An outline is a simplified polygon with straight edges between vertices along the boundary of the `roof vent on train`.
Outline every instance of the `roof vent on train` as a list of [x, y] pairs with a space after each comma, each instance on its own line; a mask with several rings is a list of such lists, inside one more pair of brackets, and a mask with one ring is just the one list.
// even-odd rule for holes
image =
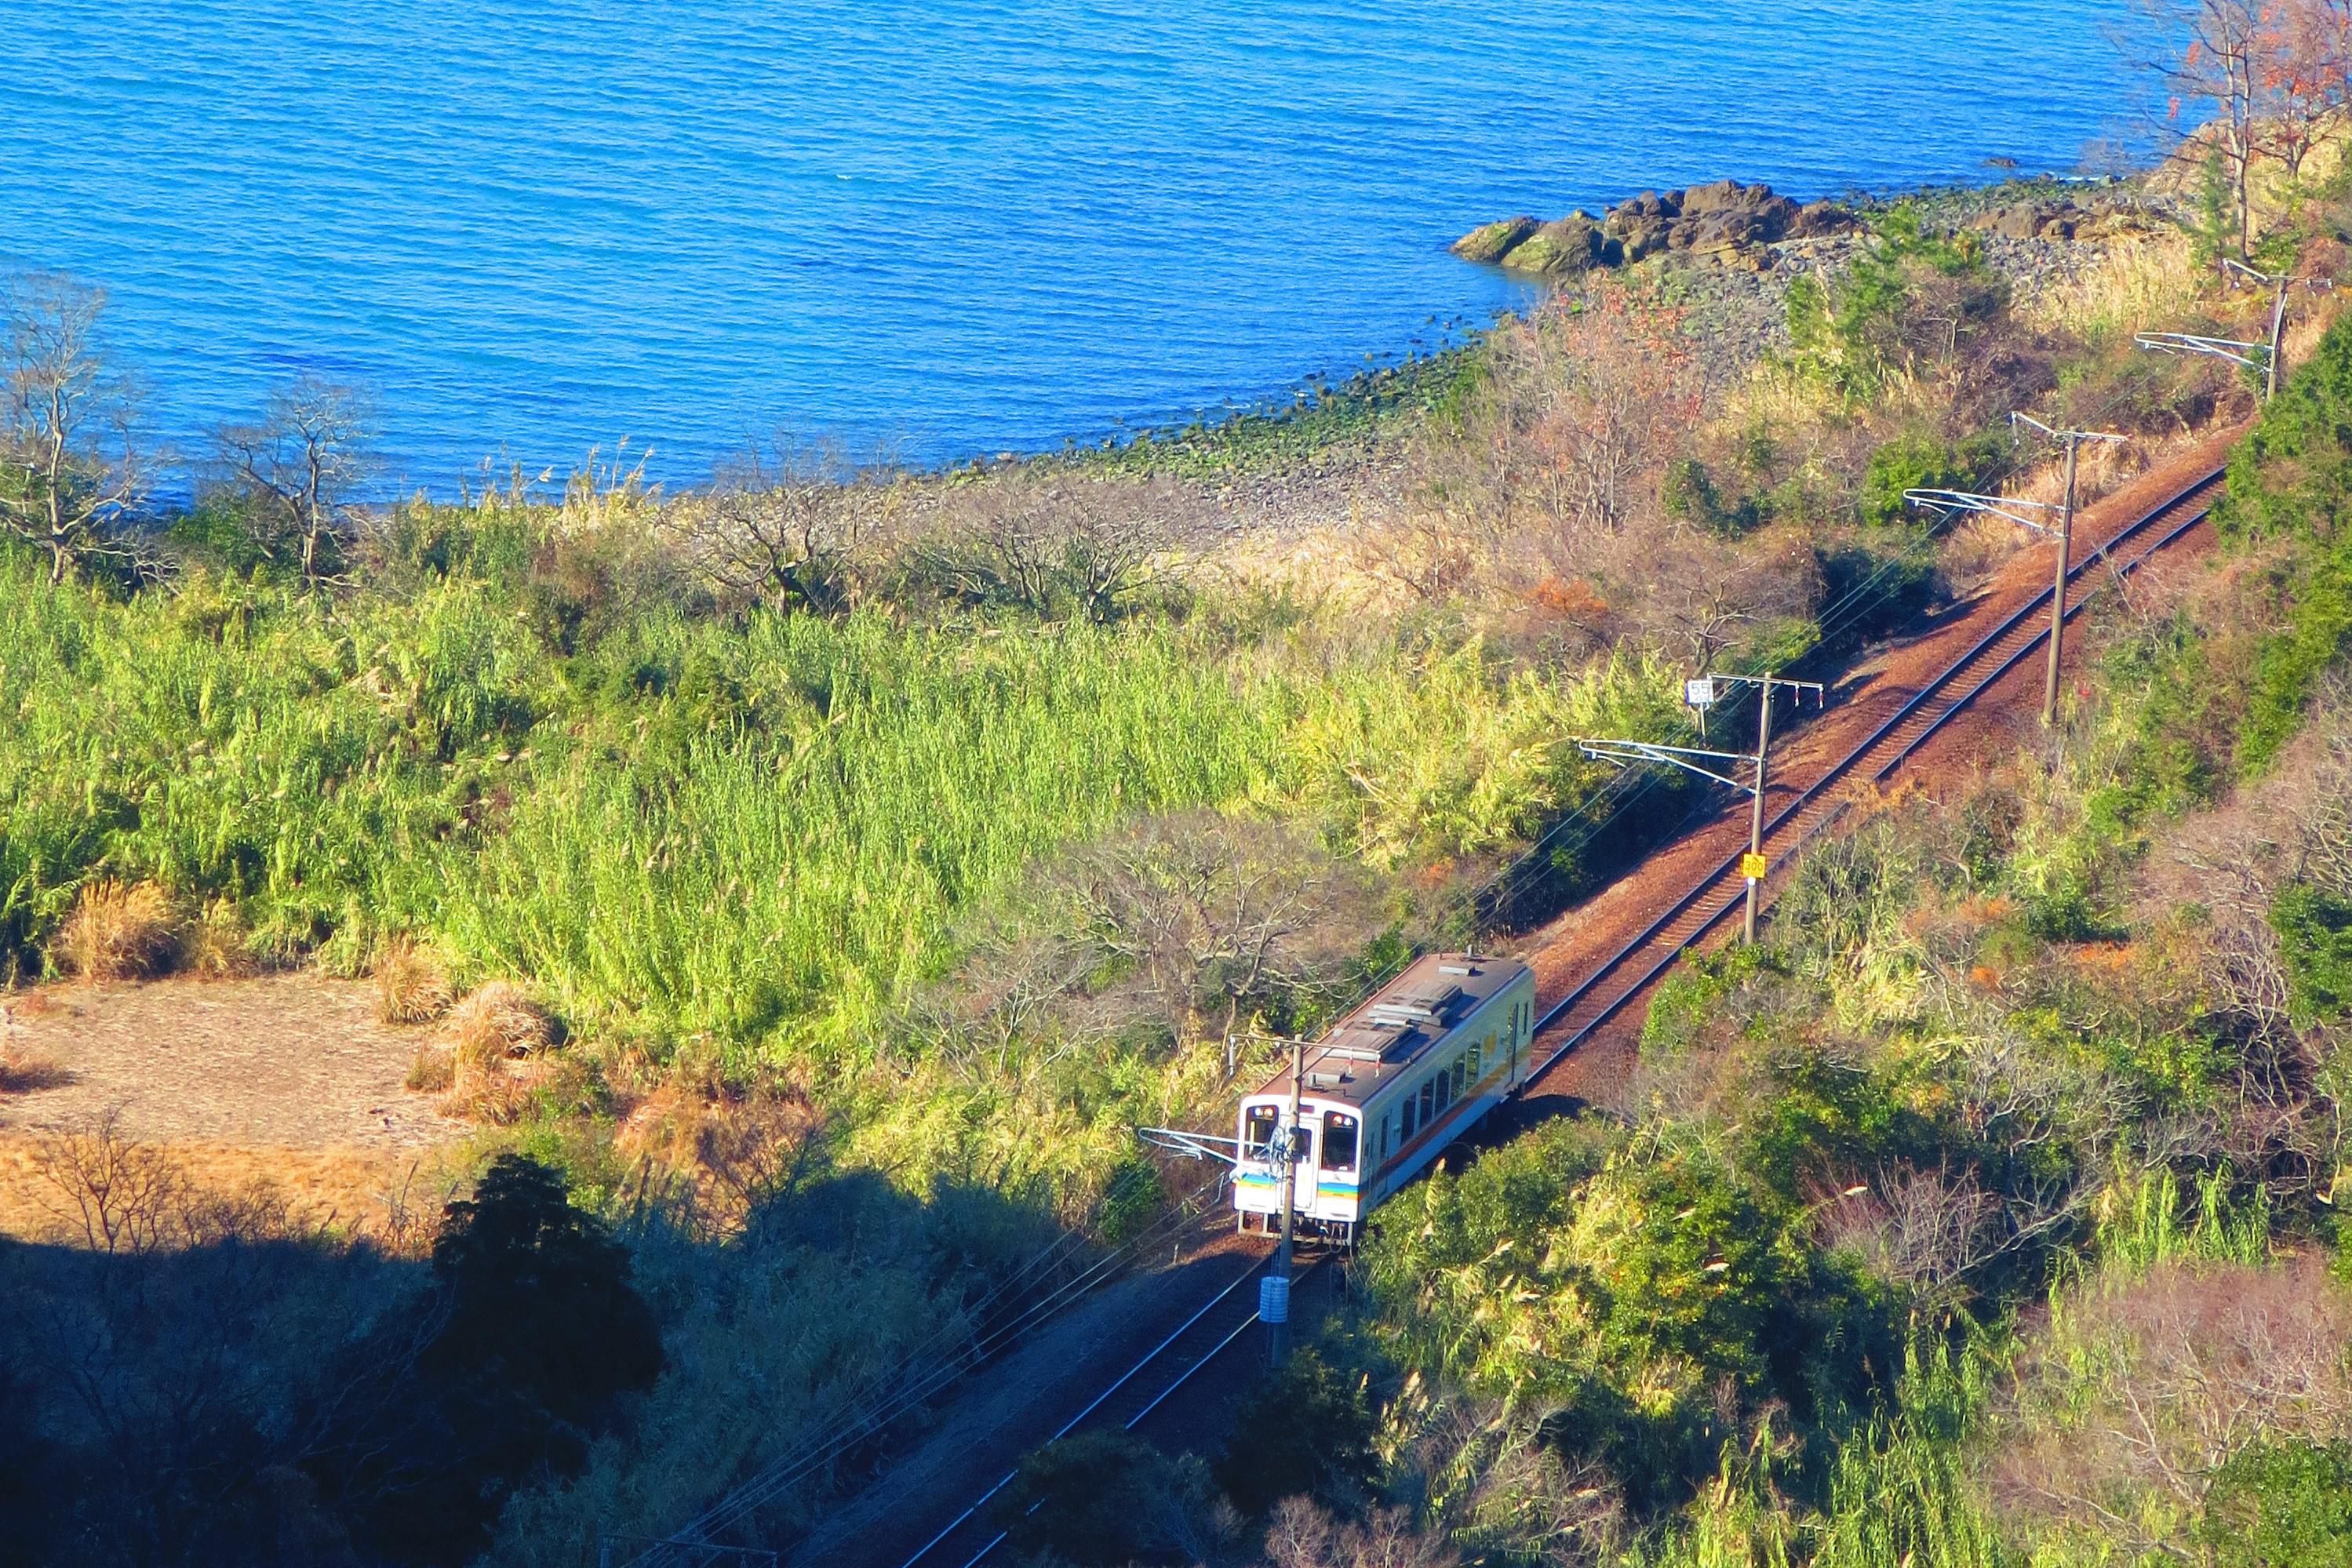
[[1408, 1030], [1422, 1023], [1435, 1024], [1442, 1032], [1452, 1007], [1463, 995], [1460, 985], [1448, 985], [1440, 990], [1424, 993], [1412, 993], [1375, 1002], [1369, 1009], [1369, 1018], [1373, 1023]]

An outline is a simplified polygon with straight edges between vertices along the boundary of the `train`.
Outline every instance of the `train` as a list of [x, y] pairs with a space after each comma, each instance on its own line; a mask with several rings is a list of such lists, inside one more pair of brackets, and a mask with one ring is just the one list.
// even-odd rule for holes
[[[1339, 1244], [1352, 1243], [1362, 1218], [1430, 1165], [1445, 1147], [1519, 1087], [1528, 1076], [1537, 1008], [1533, 971], [1522, 962], [1462, 953], [1422, 956], [1298, 1053], [1297, 1124], [1290, 1176], [1295, 1228]], [[1294, 1101], [1293, 1069], [1287, 1066], [1238, 1103], [1232, 1194], [1239, 1229], [1278, 1230], [1283, 1206], [1281, 1166], [1274, 1144]]]

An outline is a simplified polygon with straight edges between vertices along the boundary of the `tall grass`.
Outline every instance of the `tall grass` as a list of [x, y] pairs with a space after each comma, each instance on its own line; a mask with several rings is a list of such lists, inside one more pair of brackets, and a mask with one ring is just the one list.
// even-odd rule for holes
[[953, 631], [898, 627], [881, 618], [755, 617], [739, 625], [655, 614], [574, 657], [555, 654], [485, 585], [449, 580], [404, 601], [367, 594], [331, 609], [215, 579], [124, 603], [47, 586], [15, 565], [0, 567], [0, 590], [18, 610], [0, 624], [0, 946], [20, 968], [37, 967], [80, 886], [104, 875], [235, 900], [267, 953], [354, 968], [387, 931], [427, 938], [469, 973], [529, 976], [577, 1019], [658, 1037], [828, 1049], [871, 1039], [911, 987], [946, 962], [959, 915], [1060, 846], [1138, 814], [1204, 804], [1312, 817], [1343, 851], [1382, 865], [1506, 846], [1596, 783], [1566, 742], [1578, 730], [1668, 722], [1656, 671], [1621, 662], [1589, 678], [1498, 674], [1477, 644], [1328, 643], [1298, 630], [1249, 641], [1166, 624]]

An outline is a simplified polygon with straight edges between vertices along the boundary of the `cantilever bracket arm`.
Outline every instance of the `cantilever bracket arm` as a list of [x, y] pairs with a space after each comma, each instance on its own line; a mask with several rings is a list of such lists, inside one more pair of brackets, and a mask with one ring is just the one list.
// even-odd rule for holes
[[1729, 753], [1632, 740], [1579, 738], [1577, 743], [1586, 757], [1623, 766], [1638, 763], [1654, 763], [1676, 767], [1741, 792], [1754, 794], [1754, 785], [1729, 773], [1714, 771], [1697, 759], [1730, 764], [1752, 765], [1756, 759], [1752, 754]]
[[2135, 336], [2136, 346], [2160, 352], [2205, 355], [2223, 359], [2248, 369], [2261, 369], [2267, 363], [2271, 349], [2267, 344], [2176, 332], [2141, 332]]
[[1192, 1133], [1182, 1129], [1157, 1128], [1139, 1128], [1136, 1134], [1147, 1144], [1192, 1159], [1213, 1159], [1236, 1168], [1242, 1162], [1239, 1139], [1223, 1138]]
[[1995, 516], [2032, 531], [2055, 536], [2059, 530], [2032, 513], [2053, 513], [2063, 509], [2051, 504], [1947, 489], [1923, 487], [1905, 490], [1903, 501], [1917, 508], [1946, 514], [1975, 513]]

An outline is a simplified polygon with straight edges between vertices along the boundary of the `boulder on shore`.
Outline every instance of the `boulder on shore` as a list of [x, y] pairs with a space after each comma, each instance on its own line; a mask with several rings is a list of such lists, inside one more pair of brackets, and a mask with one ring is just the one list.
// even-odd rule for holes
[[1490, 263], [1499, 261], [1507, 253], [1531, 236], [1540, 225], [1533, 215], [1519, 215], [1482, 225], [1457, 240], [1449, 247], [1454, 255], [1473, 262]]
[[1563, 219], [1546, 225], [1501, 256], [1501, 265], [1508, 269], [1547, 275], [1570, 275], [1622, 262], [1622, 246], [1589, 215], [1580, 211]]

